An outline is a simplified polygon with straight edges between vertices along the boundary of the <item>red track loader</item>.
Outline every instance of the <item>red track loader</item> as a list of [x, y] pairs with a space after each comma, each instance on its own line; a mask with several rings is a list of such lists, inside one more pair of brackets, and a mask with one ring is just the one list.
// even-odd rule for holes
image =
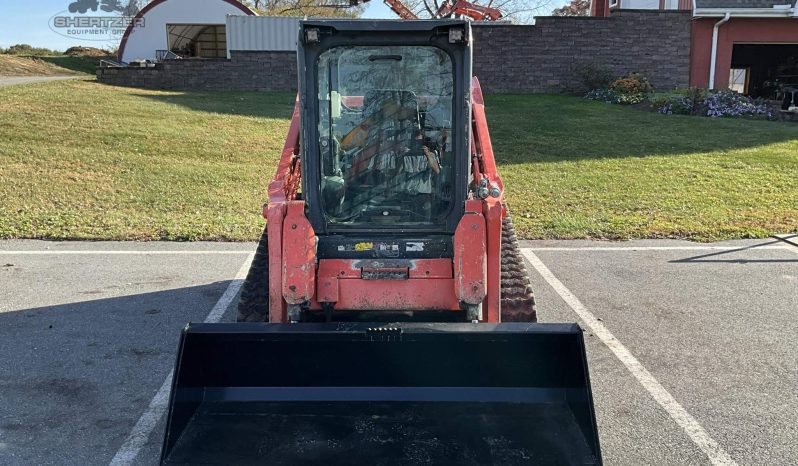
[[302, 20], [298, 46], [299, 91], [288, 135], [264, 211], [267, 224], [242, 290], [236, 323], [188, 324], [180, 340], [161, 464], [415, 464], [601, 464], [601, 457], [581, 330], [576, 324], [537, 324], [533, 296], [503, 197], [504, 186], [496, 168], [479, 82], [471, 76], [471, 24], [458, 20], [400, 21]]

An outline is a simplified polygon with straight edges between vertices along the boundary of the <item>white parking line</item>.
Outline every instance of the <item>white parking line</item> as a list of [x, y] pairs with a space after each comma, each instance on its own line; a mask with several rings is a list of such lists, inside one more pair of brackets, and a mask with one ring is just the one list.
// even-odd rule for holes
[[250, 254], [252, 250], [175, 250], [171, 251], [167, 250], [73, 250], [0, 250], [0, 255], [195, 255], [193, 254], [202, 255], [223, 255]]
[[657, 402], [684, 431], [690, 438], [707, 456], [713, 465], [731, 466], [736, 464], [724, 449], [713, 439], [692, 415], [687, 412], [678, 402], [634, 356], [581, 302], [548, 268], [530, 249], [521, 249], [523, 253], [537, 271], [579, 317], [587, 328], [607, 346]]
[[[116, 466], [128, 465], [133, 464], [140, 451], [147, 442], [153, 430], [168, 407], [169, 393], [172, 383], [173, 371], [171, 371], [151, 401], [146, 411], [142, 414], [123, 444], [112, 459], [109, 465]], [[250, 253], [230, 284], [204, 320], [205, 324], [219, 322], [224, 313], [231, 304], [241, 287], [250, 267], [254, 254]]]
[[599, 246], [593, 247], [534, 247], [522, 248], [531, 251], [653, 251], [684, 250], [726, 250], [730, 251], [737, 250], [757, 250], [788, 249], [790, 246], [783, 245], [765, 246], [767, 245], [759, 246], [754, 245], [750, 246], [620, 246], [622, 247], [611, 246], [603, 247]]
[[798, 244], [798, 234], [791, 234], [789, 235], [775, 235], [773, 236], [784, 242], [784, 247], [794, 252], [798, 253], [798, 246], [795, 245]]

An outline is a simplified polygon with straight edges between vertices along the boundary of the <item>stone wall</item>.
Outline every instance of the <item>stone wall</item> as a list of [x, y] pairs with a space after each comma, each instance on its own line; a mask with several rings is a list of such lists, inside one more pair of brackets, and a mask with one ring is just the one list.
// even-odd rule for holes
[[[662, 89], [687, 86], [689, 81], [691, 16], [689, 12], [627, 11], [615, 12], [610, 18], [578, 17], [538, 17], [536, 25], [487, 24], [474, 26], [474, 73], [480, 78], [483, 88], [489, 92], [568, 92], [581, 90], [574, 71], [584, 64], [598, 64], [606, 66], [617, 76], [636, 70], [649, 77], [654, 87]], [[151, 68], [102, 68], [97, 71], [98, 80], [109, 84], [157, 89], [294, 91], [297, 83], [295, 52], [254, 52], [232, 51], [229, 59], [168, 60]]]
[[609, 18], [587, 17], [539, 17], [534, 26], [484, 25], [473, 28], [475, 41], [474, 62], [474, 74], [479, 77], [483, 88], [489, 92], [552, 92], [581, 90], [574, 73], [580, 65], [593, 63], [606, 66], [617, 76], [634, 71], [640, 72], [647, 76], [655, 87], [662, 89], [687, 86], [689, 82], [691, 17], [690, 12], [627, 11], [616, 12]]
[[231, 51], [231, 59], [199, 59], [167, 60], [157, 64], [152, 68], [128, 67], [122, 68], [99, 68], [96, 73], [100, 82], [114, 85], [155, 89], [194, 90], [235, 90], [258, 91], [295, 91], [297, 83], [297, 65], [295, 52], [265, 52]]

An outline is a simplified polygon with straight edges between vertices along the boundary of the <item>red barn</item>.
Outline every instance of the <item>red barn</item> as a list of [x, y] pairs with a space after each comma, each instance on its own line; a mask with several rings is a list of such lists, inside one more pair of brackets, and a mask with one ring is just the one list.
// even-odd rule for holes
[[780, 88], [789, 87], [798, 88], [798, 10], [795, 6], [795, 0], [695, 0], [691, 44], [691, 71], [690, 82], [692, 86], [715, 88], [731, 88], [745, 94], [767, 97], [772, 95]]
[[693, 17], [691, 35], [690, 75], [689, 80], [691, 86], [706, 88], [730, 88], [744, 94], [760, 97], [776, 97], [785, 89], [798, 88], [798, 10], [795, 0], [592, 0], [591, 15], [596, 16], [608, 16], [614, 11], [623, 9], [648, 10], [675, 10], [692, 11]]

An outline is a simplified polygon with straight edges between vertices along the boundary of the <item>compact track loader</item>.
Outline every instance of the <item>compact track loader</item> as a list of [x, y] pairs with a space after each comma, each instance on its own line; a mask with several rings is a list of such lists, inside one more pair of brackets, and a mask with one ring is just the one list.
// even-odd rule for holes
[[602, 464], [581, 328], [574, 324], [537, 324], [534, 300], [503, 195], [504, 187], [495, 164], [479, 82], [472, 75], [470, 22], [457, 20], [402, 21], [302, 20], [298, 42], [299, 90], [287, 139], [263, 214], [268, 221], [240, 296], [237, 323], [189, 324], [182, 335], [176, 364], [161, 464], [418, 464]]

